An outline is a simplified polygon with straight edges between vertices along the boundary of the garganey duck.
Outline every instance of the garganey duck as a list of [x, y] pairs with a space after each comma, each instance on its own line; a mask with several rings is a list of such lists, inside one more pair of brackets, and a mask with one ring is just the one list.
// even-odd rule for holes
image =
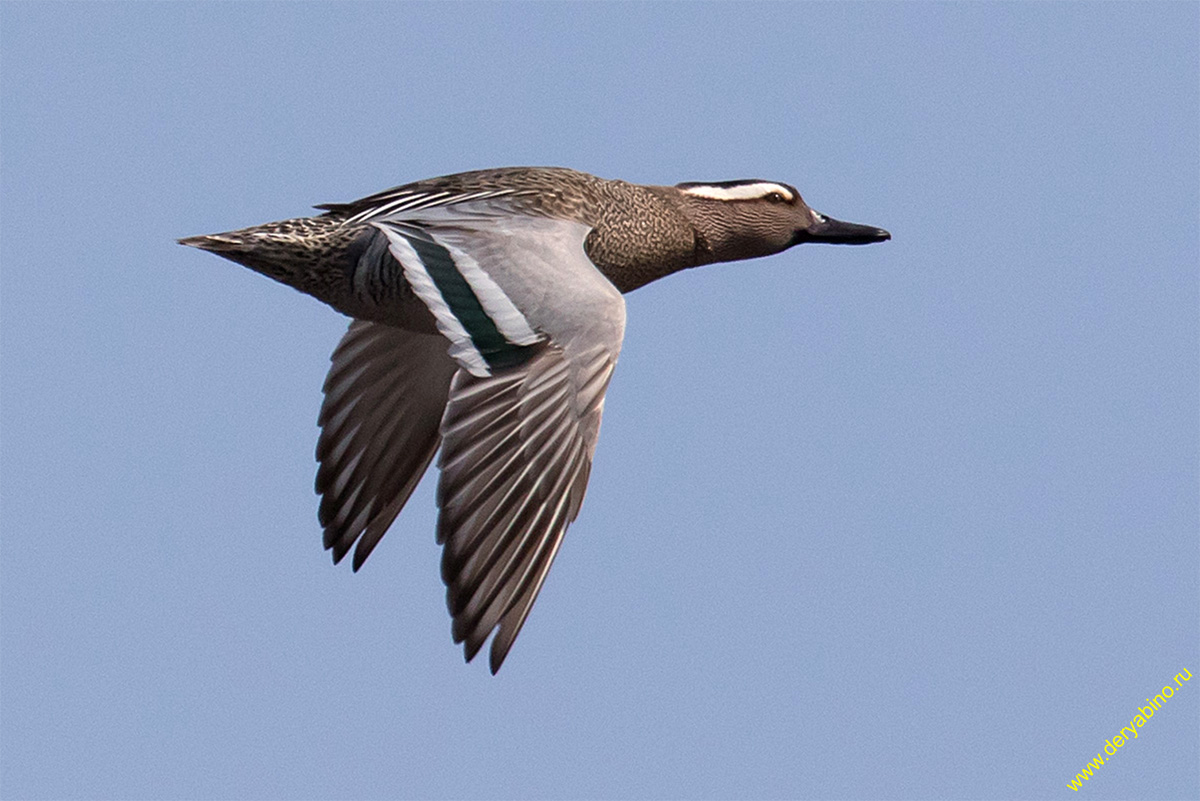
[[834, 220], [809, 208], [794, 187], [761, 179], [648, 187], [560, 168], [502, 168], [456, 174], [410, 183], [349, 203], [318, 206], [325, 213], [179, 241], [223, 256], [317, 298], [354, 319], [333, 354], [319, 417], [317, 492], [325, 545], [337, 563], [354, 547], [353, 568], [357, 571], [392, 523], [440, 447], [437, 540], [444, 547], [442, 565], [454, 641], [463, 644], [469, 662], [498, 626], [490, 651], [490, 671], [498, 671], [526, 619], [562, 541], [583, 501], [600, 427], [605, 393], [621, 348], [626, 315], [622, 294], [686, 267], [772, 255], [804, 242], [866, 244], [891, 239], [887, 230]]

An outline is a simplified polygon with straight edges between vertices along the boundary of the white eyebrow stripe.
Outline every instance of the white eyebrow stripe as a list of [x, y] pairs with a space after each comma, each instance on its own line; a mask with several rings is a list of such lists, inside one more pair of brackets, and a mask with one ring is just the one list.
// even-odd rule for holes
[[732, 186], [698, 185], [685, 187], [681, 191], [695, 196], [718, 200], [738, 200], [763, 198], [772, 193], [777, 193], [783, 196], [786, 201], [791, 202], [795, 199], [792, 191], [786, 187], [772, 182], [757, 182]]

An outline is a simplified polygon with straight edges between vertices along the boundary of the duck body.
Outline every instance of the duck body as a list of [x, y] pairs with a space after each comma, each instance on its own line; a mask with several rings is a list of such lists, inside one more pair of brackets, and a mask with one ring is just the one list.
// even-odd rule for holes
[[470, 661], [493, 632], [490, 667], [497, 672], [529, 613], [569, 524], [580, 510], [597, 441], [605, 393], [621, 348], [625, 318], [623, 294], [663, 276], [703, 264], [769, 255], [805, 241], [862, 244], [891, 238], [885, 230], [830, 219], [810, 209], [791, 186], [758, 180], [653, 186], [604, 179], [569, 169], [517, 167], [466, 172], [410, 183], [348, 203], [319, 206], [325, 213], [179, 241], [223, 256], [328, 303], [354, 320], [333, 354], [319, 421], [317, 488], [325, 543], [337, 563], [353, 548], [355, 571], [379, 542], [439, 450], [438, 534], [454, 639]]

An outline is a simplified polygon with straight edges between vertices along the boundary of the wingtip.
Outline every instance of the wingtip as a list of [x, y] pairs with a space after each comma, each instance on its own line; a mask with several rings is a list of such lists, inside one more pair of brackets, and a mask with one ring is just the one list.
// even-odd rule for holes
[[498, 652], [494, 642], [489, 654], [489, 668], [492, 675], [496, 675], [504, 662], [507, 655], [507, 649], [502, 653]]
[[464, 644], [464, 655], [466, 663], [470, 663], [478, 653], [484, 643], [467, 640]]

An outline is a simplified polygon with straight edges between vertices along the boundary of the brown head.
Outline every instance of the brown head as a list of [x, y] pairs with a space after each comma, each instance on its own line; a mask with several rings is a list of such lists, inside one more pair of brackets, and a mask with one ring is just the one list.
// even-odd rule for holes
[[756, 179], [707, 183], [691, 182], [678, 184], [674, 188], [685, 213], [695, 228], [698, 240], [698, 253], [701, 263], [739, 260], [774, 254], [806, 241], [833, 244], [867, 244], [891, 239], [890, 232], [873, 226], [844, 222], [826, 216], [810, 208], [793, 186]]

